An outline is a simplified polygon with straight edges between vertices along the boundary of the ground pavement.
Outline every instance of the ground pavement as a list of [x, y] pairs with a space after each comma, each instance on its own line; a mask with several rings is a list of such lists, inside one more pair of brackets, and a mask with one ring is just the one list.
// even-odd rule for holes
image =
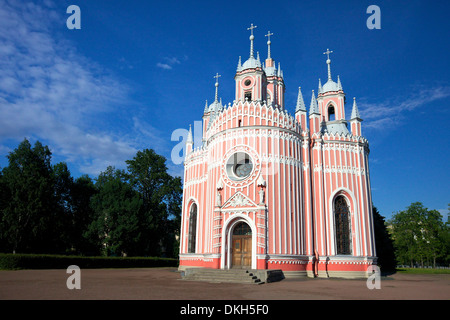
[[381, 277], [381, 288], [369, 290], [366, 284], [366, 280], [324, 279], [305, 278], [301, 279], [285, 279], [279, 282], [262, 284], [263, 285], [248, 284], [195, 282], [181, 280], [181, 274], [174, 268], [142, 268], [137, 269], [82, 269], [80, 280], [81, 289], [68, 289], [66, 282], [71, 275], [64, 270], [30, 270], [0, 271], [0, 300], [306, 300], [450, 300], [450, 275], [439, 275], [429, 274], [425, 275], [395, 274], [385, 277]]

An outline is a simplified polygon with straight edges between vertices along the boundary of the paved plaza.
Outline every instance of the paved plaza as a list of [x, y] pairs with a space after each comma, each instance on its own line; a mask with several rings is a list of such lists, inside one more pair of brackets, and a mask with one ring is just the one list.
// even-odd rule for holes
[[176, 268], [141, 268], [137, 269], [81, 269], [81, 289], [75, 289], [69, 290], [66, 283], [69, 276], [65, 269], [61, 270], [30, 270], [0, 271], [0, 300], [7, 300], [189, 300], [349, 300], [450, 300], [450, 275], [414, 275], [397, 273], [386, 277], [381, 277], [381, 288], [369, 290], [366, 284], [366, 280], [322, 279], [305, 278], [301, 279], [285, 279], [279, 282], [261, 284], [212, 283], [204, 282], [184, 281]]

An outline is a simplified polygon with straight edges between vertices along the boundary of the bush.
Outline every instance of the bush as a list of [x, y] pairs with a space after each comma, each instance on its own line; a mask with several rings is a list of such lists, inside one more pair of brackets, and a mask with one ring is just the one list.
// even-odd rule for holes
[[178, 260], [171, 258], [145, 257], [96, 257], [74, 256], [53, 255], [41, 254], [0, 254], [0, 269], [8, 270], [23, 269], [65, 269], [71, 265], [76, 265], [82, 269], [97, 268], [141, 268], [164, 267], [178, 267]]

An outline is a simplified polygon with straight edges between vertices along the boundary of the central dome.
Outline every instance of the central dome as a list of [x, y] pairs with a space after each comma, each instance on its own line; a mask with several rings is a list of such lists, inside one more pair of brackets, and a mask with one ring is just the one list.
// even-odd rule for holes
[[240, 70], [242, 70], [254, 68], [261, 67], [261, 62], [257, 59], [255, 59], [252, 55], [249, 59], [244, 62]]
[[323, 85], [322, 92], [339, 91], [340, 89], [337, 83], [331, 80], [329, 80]]

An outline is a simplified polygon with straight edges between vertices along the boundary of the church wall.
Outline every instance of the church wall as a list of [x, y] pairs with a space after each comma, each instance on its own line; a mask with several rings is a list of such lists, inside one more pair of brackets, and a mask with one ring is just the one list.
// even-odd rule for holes
[[[222, 174], [219, 162], [227, 160], [223, 158], [228, 150], [240, 145], [248, 145], [255, 149], [255, 153], [264, 157], [260, 168], [267, 183], [266, 192], [267, 216], [267, 238], [265, 242], [268, 246], [261, 252], [267, 254], [306, 254], [305, 249], [311, 243], [305, 244], [306, 231], [301, 230], [304, 226], [303, 202], [302, 161], [297, 160], [302, 157], [301, 137], [295, 132], [286, 131], [271, 127], [264, 127], [253, 131], [249, 134], [249, 128], [233, 129], [238, 131], [244, 130], [246, 134], [237, 134], [231, 130], [220, 133], [209, 144], [212, 161], [207, 164], [187, 166], [186, 172], [188, 179], [197, 180], [202, 176], [201, 168], [208, 166], [208, 180], [193, 187], [189, 186], [186, 190], [186, 194], [201, 194], [205, 191], [206, 200], [199, 213], [199, 220], [198, 227], [200, 231], [198, 241], [196, 254], [206, 254], [211, 252], [214, 245], [214, 233], [209, 231], [215, 226], [214, 216], [208, 213], [214, 211], [215, 186]], [[262, 112], [257, 117], [245, 116], [240, 119], [245, 124], [251, 124], [249, 119], [253, 119], [253, 123], [262, 124], [268, 123], [268, 118], [283, 128], [285, 120], [289, 121], [288, 117], [268, 109], [252, 105], [249, 111], [254, 113], [255, 109]], [[252, 182], [239, 188], [231, 186], [225, 184], [222, 193], [224, 202], [239, 190], [257, 204], [259, 195], [255, 176]], [[221, 126], [234, 125], [227, 120], [222, 120]], [[233, 115], [233, 110], [226, 110], [224, 115]], [[184, 242], [182, 251], [187, 252], [187, 241]], [[254, 214], [249, 214], [249, 218], [256, 219]], [[186, 221], [183, 226], [188, 233]], [[237, 119], [236, 115], [229, 120]], [[243, 109], [241, 104], [238, 112]], [[223, 139], [226, 143], [220, 143]]]
[[[316, 222], [316, 230], [318, 234], [316, 238], [320, 255], [335, 255], [335, 244], [333, 199], [338, 194], [344, 194], [348, 200], [351, 214], [352, 246], [352, 256], [372, 256], [373, 252], [370, 239], [371, 235], [371, 213], [370, 209], [371, 205], [369, 200], [370, 188], [366, 177], [365, 166], [366, 157], [363, 148], [351, 142], [342, 140], [342, 141], [331, 140], [323, 144], [323, 171], [320, 167], [320, 159], [317, 160], [314, 178], [314, 182], [320, 184], [321, 174], [324, 174], [323, 184], [324, 188], [323, 193], [326, 200], [323, 207], [326, 214], [324, 217], [320, 212], [320, 197], [322, 193], [320, 187], [314, 189], [316, 193], [316, 199], [317, 211], [315, 212]], [[315, 155], [318, 157], [320, 153], [320, 148], [316, 146]], [[327, 242], [325, 247], [323, 241]]]
[[[324, 276], [341, 275], [346, 272], [361, 275], [373, 261], [370, 257], [375, 256], [371, 204], [370, 179], [368, 173], [367, 140], [355, 135], [354, 123], [350, 122], [352, 135], [321, 133], [321, 122], [328, 119], [328, 106], [331, 102], [335, 108], [335, 120], [345, 119], [343, 92], [321, 93], [317, 99], [320, 115], [316, 111], [309, 115], [309, 131], [307, 113], [300, 108], [295, 118], [284, 111], [284, 84], [281, 77], [273, 76], [266, 80], [264, 71], [260, 68], [245, 70], [236, 74], [236, 101], [204, 115], [204, 148], [192, 151], [186, 158], [183, 203], [180, 267], [230, 268], [230, 257], [231, 234], [234, 226], [241, 221], [248, 223], [252, 230], [252, 268], [265, 269], [281, 269], [289, 273]], [[351, 246], [351, 255], [336, 255], [336, 245], [334, 201], [338, 195], [346, 199], [350, 214]], [[241, 181], [229, 179], [225, 169], [228, 158], [236, 151], [249, 153], [253, 163], [253, 170], [251, 176]], [[196, 253], [188, 253], [189, 209], [194, 200], [198, 206]], [[280, 107], [276, 108], [264, 102], [268, 92]], [[252, 89], [252, 101], [245, 101], [243, 97], [244, 91]], [[252, 77], [252, 83], [246, 87], [243, 80]], [[266, 185], [262, 188], [257, 181], [262, 176]], [[265, 191], [264, 203], [261, 203], [261, 190]]]

